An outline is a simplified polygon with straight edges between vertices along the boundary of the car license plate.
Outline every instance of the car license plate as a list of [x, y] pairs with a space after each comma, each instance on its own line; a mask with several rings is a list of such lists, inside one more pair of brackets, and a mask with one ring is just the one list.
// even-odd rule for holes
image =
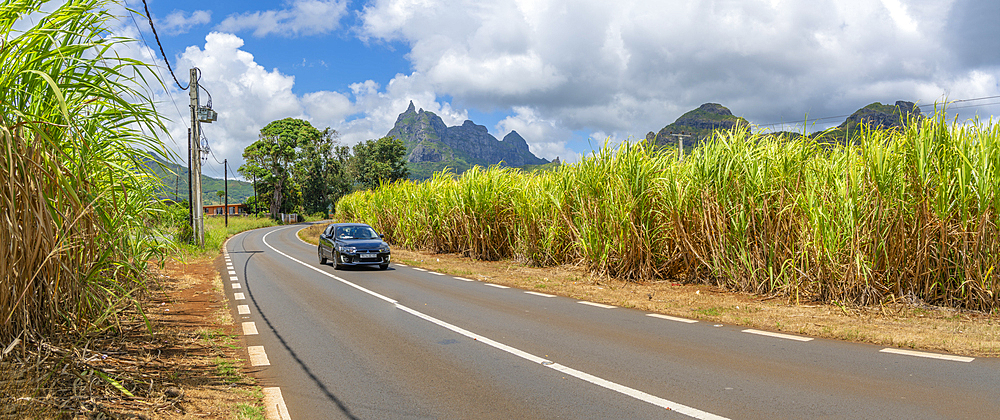
[[377, 254], [362, 254], [361, 253], [360, 258], [370, 259], [368, 258], [377, 258]]

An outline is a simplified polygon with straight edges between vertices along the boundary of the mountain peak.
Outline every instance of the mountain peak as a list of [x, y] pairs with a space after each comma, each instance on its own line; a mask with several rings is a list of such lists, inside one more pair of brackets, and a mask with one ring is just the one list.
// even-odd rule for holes
[[412, 100], [410, 100], [409, 103], [409, 105], [407, 109], [404, 113], [411, 113], [415, 111], [415, 108]]

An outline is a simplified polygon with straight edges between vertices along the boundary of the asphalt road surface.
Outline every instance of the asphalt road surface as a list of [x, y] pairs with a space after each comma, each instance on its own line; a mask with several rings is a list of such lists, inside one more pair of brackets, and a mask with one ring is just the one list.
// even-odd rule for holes
[[1000, 418], [1000, 361], [990, 358], [964, 358], [924, 353], [911, 354], [875, 346], [754, 331], [742, 327], [655, 316], [646, 312], [523, 291], [431, 272], [393, 263], [388, 270], [358, 268], [339, 270], [318, 263], [316, 248], [296, 238], [300, 225], [246, 231], [226, 243], [226, 267], [221, 270], [234, 317], [247, 336], [248, 357], [264, 390], [270, 416], [297, 419], [493, 418], [646, 419], [814, 419], [818, 418], [979, 419]]

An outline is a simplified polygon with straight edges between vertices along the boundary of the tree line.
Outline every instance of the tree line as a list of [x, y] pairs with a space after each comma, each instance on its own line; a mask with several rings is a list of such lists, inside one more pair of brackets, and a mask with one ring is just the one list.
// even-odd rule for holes
[[237, 171], [244, 177], [254, 183], [256, 194], [244, 202], [252, 213], [267, 212], [274, 218], [279, 213], [291, 213], [300, 212], [308, 214], [325, 213], [333, 208], [339, 198], [356, 190], [376, 188], [381, 184], [408, 177], [403, 142], [391, 136], [361, 142], [352, 148], [340, 143], [338, 133], [328, 127], [321, 131], [302, 119], [286, 118], [271, 122], [260, 130], [259, 139], [243, 150], [245, 162]]

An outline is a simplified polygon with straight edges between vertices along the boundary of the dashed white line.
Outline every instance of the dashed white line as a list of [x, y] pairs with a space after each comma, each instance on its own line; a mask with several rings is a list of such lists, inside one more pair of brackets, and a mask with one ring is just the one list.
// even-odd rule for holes
[[487, 283], [484, 285], [488, 286], [503, 289], [507, 289], [510, 287], [497, 284]]
[[258, 335], [258, 332], [254, 322], [243, 322], [242, 327], [244, 335]]
[[402, 267], [408, 267], [407, 265], [400, 263], [395, 263], [395, 265]]
[[419, 271], [426, 272], [429, 271], [421, 268], [415, 267], [413, 267], [413, 269]]
[[247, 347], [249, 359], [252, 366], [269, 366], [270, 364], [263, 346], [249, 346]]
[[890, 348], [884, 348], [879, 352], [911, 356], [944, 360], [962, 362], [967, 363], [971, 362], [976, 358], [970, 357], [932, 353]]
[[235, 275], [237, 274], [236, 271], [232, 270], [228, 270], [228, 274], [231, 275]]
[[668, 320], [680, 322], [685, 323], [696, 323], [699, 321], [690, 319], [675, 317], [666, 315], [658, 314], [647, 314], [647, 316], [652, 317]]
[[231, 288], [234, 289], [241, 289], [241, 287], [240, 283], [231, 283]]
[[530, 291], [525, 291], [526, 294], [529, 294], [537, 296], [549, 298], [555, 297], [557, 296], [553, 295], [538, 292]]
[[239, 280], [238, 277], [234, 276], [231, 276], [230, 279], [232, 281], [237, 281]]
[[457, 280], [468, 282], [472, 282], [475, 280], [467, 279], [469, 278], [459, 277], [453, 277]]
[[238, 293], [234, 293], [234, 300], [243, 300], [245, 299], [245, 295], [242, 293], [236, 292]]
[[609, 305], [592, 302], [586, 301], [578, 301], [577, 303], [588, 305], [601, 308], [608, 309], [616, 308], [616, 306]]
[[239, 314], [244, 315], [249, 314], [250, 310], [248, 305], [239, 305], [237, 306], [238, 312]]
[[434, 275], [443, 276], [446, 274], [430, 271], [429, 273]]
[[805, 342], [812, 341], [814, 338], [787, 334], [751, 329], [746, 329], [741, 332], [747, 333], [778, 338], [799, 341]]
[[265, 387], [263, 388], [265, 411], [265, 417], [268, 419], [283, 420], [291, 420], [286, 407], [279, 387]]

